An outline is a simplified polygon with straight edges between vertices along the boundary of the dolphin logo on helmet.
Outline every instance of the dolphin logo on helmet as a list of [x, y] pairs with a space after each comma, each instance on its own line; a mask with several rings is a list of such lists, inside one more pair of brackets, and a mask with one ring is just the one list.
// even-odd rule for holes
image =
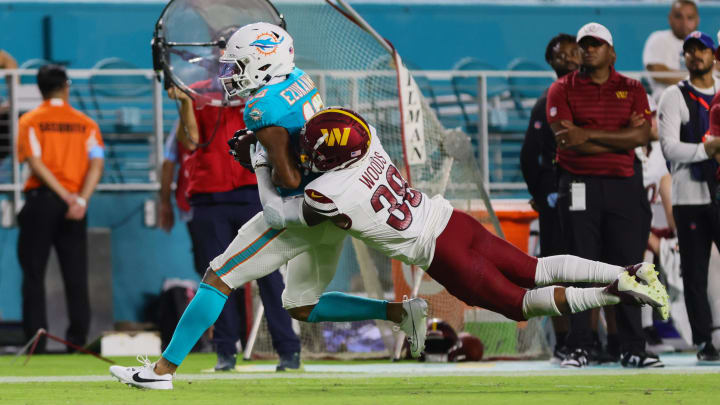
[[276, 52], [279, 45], [284, 41], [284, 36], [277, 39], [270, 33], [264, 33], [259, 35], [257, 39], [248, 45], [256, 47], [258, 51], [266, 55], [272, 54]]
[[294, 60], [293, 39], [285, 30], [278, 26], [269, 23], [261, 22], [246, 25], [237, 30], [227, 42], [226, 51], [219, 59], [222, 64], [218, 78], [228, 96], [248, 97], [267, 84], [272, 78], [289, 75], [295, 67]]

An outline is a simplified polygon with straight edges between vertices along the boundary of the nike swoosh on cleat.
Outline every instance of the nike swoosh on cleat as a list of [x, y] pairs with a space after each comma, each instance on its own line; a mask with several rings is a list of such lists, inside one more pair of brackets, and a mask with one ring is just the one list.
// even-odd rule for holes
[[133, 381], [140, 383], [160, 382], [164, 382], [168, 380], [160, 379], [146, 379], [139, 376], [139, 371], [132, 376]]

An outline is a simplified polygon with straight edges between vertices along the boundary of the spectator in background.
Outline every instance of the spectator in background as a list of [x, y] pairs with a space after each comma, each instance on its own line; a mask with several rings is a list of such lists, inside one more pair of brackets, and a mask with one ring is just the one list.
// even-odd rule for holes
[[[70, 321], [65, 340], [80, 346], [85, 345], [90, 321], [90, 313], [88, 289], [87, 226], [86, 212], [88, 202], [102, 174], [104, 155], [104, 147], [98, 125], [87, 116], [71, 107], [68, 102], [70, 85], [65, 69], [57, 65], [45, 65], [38, 70], [37, 83], [44, 101], [38, 108], [20, 116], [18, 136], [18, 161], [28, 163], [31, 173], [25, 185], [25, 203], [19, 215], [18, 258], [23, 271], [23, 323], [28, 339], [40, 328], [47, 328], [44, 278], [51, 246], [55, 247], [63, 278]], [[45, 351], [45, 340], [39, 343], [38, 350]]]
[[[187, 191], [193, 215], [193, 231], [196, 235], [195, 253], [204, 266], [208, 266], [211, 260], [222, 253], [245, 223], [262, 210], [255, 175], [232, 159], [227, 142], [237, 130], [244, 128], [243, 113], [244, 106], [218, 107], [208, 105], [196, 110], [192, 98], [173, 86], [168, 91], [169, 97], [180, 101], [180, 121], [177, 132], [178, 140], [192, 153], [185, 166], [189, 173]], [[299, 369], [300, 341], [292, 329], [290, 316], [282, 306], [281, 297], [284, 286], [282, 275], [276, 271], [257, 280], [274, 348], [281, 358], [276, 370]], [[219, 358], [215, 370], [222, 371], [230, 370], [235, 368], [241, 317], [237, 308], [242, 302], [244, 289], [236, 289], [229, 297], [220, 316], [215, 324], [213, 338]], [[197, 92], [225, 92], [220, 88], [215, 88], [217, 81], [211, 79], [192, 85]]]
[[714, 158], [720, 153], [720, 138], [709, 139], [705, 136], [709, 129], [709, 109], [718, 87], [713, 77], [715, 45], [711, 37], [696, 30], [686, 38], [683, 48], [689, 79], [668, 88], [661, 98], [659, 106], [659, 136], [664, 157], [671, 162], [673, 212], [677, 227], [686, 307], [692, 331], [693, 341], [700, 349], [697, 355], [698, 361], [720, 361], [720, 356], [711, 341], [712, 317], [707, 293], [709, 260], [712, 242], [720, 248], [720, 210], [718, 206], [716, 173], [718, 165]]
[[[0, 162], [8, 155], [10, 150], [9, 121], [9, 105], [3, 98], [3, 94], [0, 94]], [[16, 69], [18, 66], [16, 60], [8, 53], [0, 48], [0, 69]], [[6, 76], [7, 89], [9, 85], [10, 76]]]
[[[13, 56], [4, 50], [0, 48], [0, 69], [17, 69], [18, 67], [17, 61], [13, 57]], [[6, 81], [9, 87], [10, 75], [5, 77]]]
[[[556, 204], [557, 200], [557, 174], [555, 165], [556, 143], [554, 134], [547, 123], [546, 112], [547, 89], [537, 100], [532, 110], [530, 120], [521, 151], [521, 168], [530, 193], [532, 197], [532, 206], [539, 214], [540, 242], [540, 258], [564, 253]], [[577, 44], [575, 36], [567, 34], [559, 34], [551, 39], [546, 48], [545, 59], [559, 78], [578, 69], [580, 65], [580, 49]], [[564, 357], [563, 349], [568, 328], [567, 316], [551, 317], [556, 338], [556, 343], [552, 360], [559, 363]]]
[[[570, 254], [622, 266], [641, 261], [648, 237], [650, 213], [648, 201], [644, 194], [640, 161], [635, 160], [634, 148], [648, 143], [650, 131], [650, 113], [646, 94], [641, 84], [616, 72], [613, 66], [616, 57], [612, 37], [607, 28], [597, 23], [588, 23], [579, 30], [577, 40], [582, 51], [582, 68], [557, 80], [548, 91], [546, 115], [551, 128], [557, 136], [559, 169], [558, 204], [563, 233]], [[621, 364], [625, 367], [663, 367], [662, 363], [656, 355], [646, 352], [639, 307], [619, 304], [616, 308], [617, 330], [620, 344]], [[590, 313], [586, 311], [571, 316], [567, 345], [572, 351], [561, 364], [566, 367], [584, 367], [588, 365], [588, 352], [593, 346], [593, 337], [590, 323]]]
[[653, 98], [657, 103], [663, 91], [669, 86], [677, 83], [685, 77], [685, 68], [682, 48], [685, 37], [697, 29], [699, 22], [699, 17], [697, 5], [694, 0], [674, 0], [667, 18], [671, 29], [655, 31], [647, 38], [643, 51], [643, 65], [649, 72], [677, 72], [677, 77], [661, 78], [650, 78], [651, 93]]

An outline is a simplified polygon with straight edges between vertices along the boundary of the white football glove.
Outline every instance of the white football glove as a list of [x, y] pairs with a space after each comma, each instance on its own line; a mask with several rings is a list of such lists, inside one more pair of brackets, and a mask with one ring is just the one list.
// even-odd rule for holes
[[257, 169], [257, 168], [262, 166], [269, 167], [271, 166], [269, 162], [267, 157], [267, 153], [264, 147], [259, 143], [249, 145], [249, 152], [253, 169]]

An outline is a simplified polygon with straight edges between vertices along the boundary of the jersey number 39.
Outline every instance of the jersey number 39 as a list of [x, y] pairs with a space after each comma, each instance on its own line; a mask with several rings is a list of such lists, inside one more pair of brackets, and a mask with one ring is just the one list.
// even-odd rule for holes
[[371, 204], [376, 214], [385, 208], [390, 215], [386, 222], [390, 226], [395, 229], [401, 231], [406, 229], [411, 225], [413, 218], [411, 209], [419, 206], [422, 200], [422, 193], [409, 187], [408, 184], [400, 174], [396, 167], [390, 165], [386, 173], [386, 177], [390, 188], [383, 184], [378, 185], [371, 199]]

